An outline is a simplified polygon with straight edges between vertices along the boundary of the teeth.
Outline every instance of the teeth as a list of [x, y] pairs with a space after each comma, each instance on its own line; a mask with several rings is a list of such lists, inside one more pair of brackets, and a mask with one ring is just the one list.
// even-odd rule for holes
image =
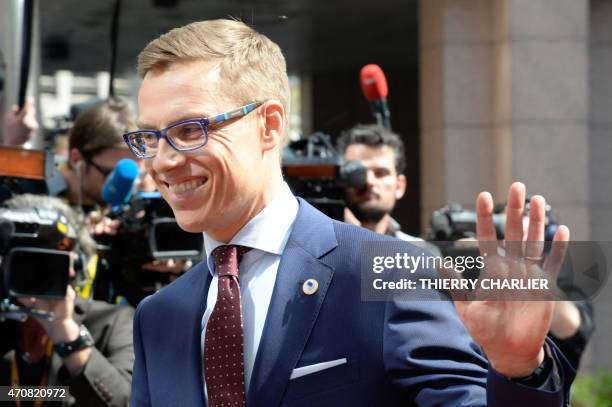
[[192, 190], [204, 184], [206, 180], [191, 180], [193, 181], [188, 181], [183, 183], [177, 184], [168, 184], [169, 190], [174, 193], [177, 194], [183, 193], [187, 191]]

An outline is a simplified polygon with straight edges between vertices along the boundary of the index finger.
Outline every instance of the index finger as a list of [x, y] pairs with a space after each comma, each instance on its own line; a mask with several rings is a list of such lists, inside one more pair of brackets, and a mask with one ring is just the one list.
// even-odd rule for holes
[[520, 182], [515, 182], [509, 187], [506, 211], [506, 222], [504, 235], [504, 239], [506, 243], [506, 254], [510, 257], [518, 258], [522, 256], [522, 243], [524, 234], [523, 223], [525, 200], [525, 185]]

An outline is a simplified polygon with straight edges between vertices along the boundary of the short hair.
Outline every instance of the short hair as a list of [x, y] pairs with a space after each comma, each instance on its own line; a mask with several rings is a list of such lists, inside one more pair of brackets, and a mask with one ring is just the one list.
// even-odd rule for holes
[[69, 149], [76, 149], [83, 154], [91, 156], [103, 150], [110, 148], [127, 148], [123, 138], [123, 134], [136, 129], [135, 119], [126, 103], [113, 99], [99, 103], [79, 114], [68, 134], [69, 144]]
[[384, 127], [376, 124], [359, 124], [349, 129], [342, 132], [337, 142], [338, 150], [344, 155], [348, 147], [354, 144], [362, 144], [373, 147], [389, 146], [393, 150], [395, 157], [395, 166], [397, 174], [403, 174], [405, 170], [406, 166], [405, 149], [404, 144], [399, 135]]
[[219, 61], [220, 77], [228, 91], [228, 96], [239, 103], [245, 104], [257, 100], [275, 99], [281, 102], [288, 118], [290, 106], [290, 92], [285, 59], [279, 46], [264, 35], [259, 33], [241, 21], [225, 19], [195, 22], [172, 30], [150, 42], [138, 56], [138, 72], [143, 77], [152, 69], [163, 69], [175, 62], [192, 60]]
[[76, 239], [79, 247], [86, 255], [91, 256], [96, 253], [96, 244], [88, 231], [86, 226], [75, 210], [59, 198], [45, 195], [25, 194], [16, 195], [5, 201], [3, 205], [9, 208], [15, 209], [26, 208], [35, 208], [54, 211], [61, 213], [66, 219], [69, 225], [77, 234]]

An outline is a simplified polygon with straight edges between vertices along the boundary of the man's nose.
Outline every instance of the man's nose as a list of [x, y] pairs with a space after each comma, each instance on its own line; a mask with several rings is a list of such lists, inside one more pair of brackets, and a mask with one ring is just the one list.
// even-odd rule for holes
[[155, 172], [160, 173], [166, 172], [180, 165], [184, 162], [185, 158], [183, 154], [175, 150], [165, 139], [161, 139], [159, 142], [156, 155], [152, 160], [152, 165]]
[[373, 170], [368, 170], [367, 172], [366, 181], [366, 185], [370, 187], [371, 186], [373, 186], [376, 180], [376, 177]]

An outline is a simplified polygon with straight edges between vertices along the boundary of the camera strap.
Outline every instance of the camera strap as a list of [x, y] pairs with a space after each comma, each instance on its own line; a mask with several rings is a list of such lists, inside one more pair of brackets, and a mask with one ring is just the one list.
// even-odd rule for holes
[[[42, 387], [47, 386], [49, 377], [49, 373], [51, 362], [51, 357], [53, 353], [53, 343], [49, 340], [47, 344], [47, 349], [45, 355], [45, 365], [43, 370], [43, 374], [39, 386]], [[17, 351], [15, 350], [12, 358], [11, 365], [11, 383], [14, 390], [16, 390], [20, 388], [18, 367], [16, 357]], [[44, 401], [41, 399], [37, 399], [33, 406], [37, 407], [41, 407]], [[15, 401], [17, 406], [21, 407], [21, 402], [18, 396]]]

